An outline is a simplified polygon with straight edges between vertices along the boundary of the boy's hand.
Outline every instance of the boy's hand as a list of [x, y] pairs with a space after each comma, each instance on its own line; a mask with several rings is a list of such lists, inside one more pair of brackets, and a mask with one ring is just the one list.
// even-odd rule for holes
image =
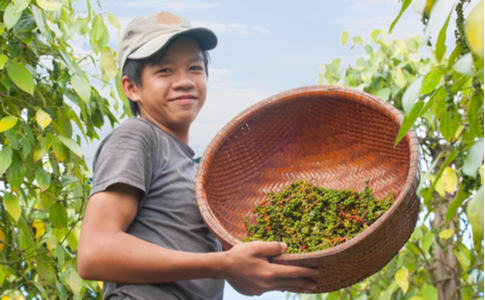
[[235, 246], [227, 252], [227, 266], [225, 279], [239, 292], [246, 295], [260, 295], [265, 292], [273, 290], [297, 292], [300, 293], [308, 293], [312, 291], [316, 288], [316, 282], [307, 278], [319, 274], [318, 270], [309, 268], [283, 265], [268, 262], [268, 258], [282, 254], [287, 250], [287, 244], [276, 242], [257, 242], [242, 243]]

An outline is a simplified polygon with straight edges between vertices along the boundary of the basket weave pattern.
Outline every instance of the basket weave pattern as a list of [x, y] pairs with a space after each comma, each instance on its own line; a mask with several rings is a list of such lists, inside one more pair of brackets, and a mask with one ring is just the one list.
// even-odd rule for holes
[[228, 250], [246, 236], [245, 216], [250, 215], [250, 222], [255, 222], [254, 208], [270, 191], [278, 192], [291, 183], [300, 179], [313, 180], [313, 184], [327, 188], [363, 190], [367, 179], [376, 197], [383, 198], [391, 189], [396, 194], [396, 201], [386, 213], [367, 229], [350, 241], [326, 250], [303, 254], [284, 254], [271, 259], [275, 263], [304, 266], [319, 267], [321, 272], [315, 279], [319, 285], [314, 292], [330, 292], [353, 284], [377, 272], [391, 260], [408, 239], [415, 227], [419, 210], [419, 201], [415, 194], [419, 179], [419, 148], [415, 134], [412, 130], [394, 148], [394, 143], [404, 116], [389, 104], [367, 93], [347, 88], [331, 86], [310, 86], [284, 92], [257, 103], [241, 113], [227, 124], [216, 136], [210, 144], [201, 159], [196, 178], [196, 190], [197, 204], [209, 228]]

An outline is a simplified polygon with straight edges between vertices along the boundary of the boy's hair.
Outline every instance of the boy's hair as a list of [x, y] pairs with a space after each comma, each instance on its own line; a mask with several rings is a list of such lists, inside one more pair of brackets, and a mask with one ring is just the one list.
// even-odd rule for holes
[[[122, 72], [122, 76], [127, 76], [137, 87], [141, 87], [141, 75], [146, 65], [153, 66], [160, 62], [163, 57], [172, 44], [180, 37], [177, 37], [156, 52], [150, 56], [142, 59], [126, 59]], [[128, 98], [129, 103], [132, 114], [135, 117], [140, 115], [139, 108], [137, 103]], [[202, 53], [204, 66], [206, 75], [208, 76], [208, 66], [210, 58], [207, 50], [201, 50]], [[189, 34], [183, 36], [188, 36], [198, 43], [200, 49], [202, 49], [198, 40]]]

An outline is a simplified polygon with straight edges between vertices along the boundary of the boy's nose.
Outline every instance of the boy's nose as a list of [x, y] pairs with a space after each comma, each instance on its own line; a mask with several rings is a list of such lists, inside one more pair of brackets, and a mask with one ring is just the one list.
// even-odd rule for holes
[[178, 72], [175, 77], [173, 83], [173, 87], [174, 89], [181, 88], [185, 89], [190, 88], [192, 88], [195, 84], [186, 72]]

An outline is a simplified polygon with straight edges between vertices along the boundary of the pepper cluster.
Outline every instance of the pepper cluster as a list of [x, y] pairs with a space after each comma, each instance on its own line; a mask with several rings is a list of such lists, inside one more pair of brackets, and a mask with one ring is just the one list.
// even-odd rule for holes
[[382, 200], [373, 197], [372, 190], [368, 185], [367, 180], [365, 189], [361, 192], [356, 192], [352, 190], [342, 190], [326, 189], [313, 185], [307, 181], [301, 180], [291, 184], [277, 194], [272, 192], [268, 194], [269, 198], [262, 201], [253, 211], [257, 216], [255, 225], [249, 225], [249, 216], [246, 216], [247, 235], [242, 242], [257, 241], [276, 241], [285, 242], [288, 246], [288, 253], [312, 252], [326, 249], [350, 240], [366, 228], [387, 211], [394, 201], [394, 195], [392, 191]]

